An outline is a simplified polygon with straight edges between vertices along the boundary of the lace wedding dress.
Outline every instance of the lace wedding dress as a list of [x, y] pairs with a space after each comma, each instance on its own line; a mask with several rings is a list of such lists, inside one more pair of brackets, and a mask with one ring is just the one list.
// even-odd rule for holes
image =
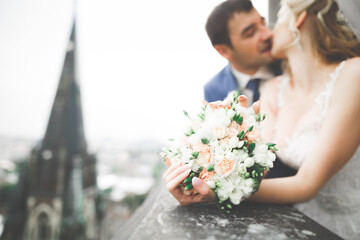
[[[360, 147], [358, 147], [355, 153], [349, 161], [337, 174], [333, 176], [319, 192], [317, 197], [307, 202], [294, 205], [297, 209], [340, 236], [346, 239], [360, 239]], [[311, 126], [299, 131], [286, 141], [286, 146], [282, 149], [279, 147], [278, 157], [286, 164], [294, 168], [298, 169], [305, 159], [310, 148], [313, 144], [318, 134], [329, 107], [329, 100], [339, 73], [346, 61], [343, 61], [330, 76], [330, 79], [324, 91], [320, 93], [316, 99], [316, 107], [317, 117], [313, 119]], [[278, 96], [278, 102], [279, 112], [285, 104], [283, 97], [284, 87], [289, 83], [289, 76], [282, 76], [280, 82]]]

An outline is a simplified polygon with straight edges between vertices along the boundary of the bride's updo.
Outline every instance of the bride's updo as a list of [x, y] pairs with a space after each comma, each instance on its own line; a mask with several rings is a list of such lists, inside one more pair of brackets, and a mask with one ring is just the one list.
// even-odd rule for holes
[[339, 10], [338, 3], [334, 0], [282, 0], [282, 6], [289, 9], [291, 13], [289, 27], [293, 34], [295, 39], [293, 44], [299, 44], [300, 32], [295, 26], [295, 22], [296, 18], [301, 12], [306, 11], [307, 13], [307, 21], [309, 21], [311, 39], [314, 44], [314, 48], [322, 60], [326, 63], [336, 63], [349, 58], [360, 56], [360, 42], [356, 37], [356, 36], [346, 23], [342, 14]]

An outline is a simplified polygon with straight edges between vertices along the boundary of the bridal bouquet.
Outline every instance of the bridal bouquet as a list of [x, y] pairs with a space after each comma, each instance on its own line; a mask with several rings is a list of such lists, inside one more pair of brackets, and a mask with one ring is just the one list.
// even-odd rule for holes
[[261, 181], [264, 175], [264, 171], [272, 167], [276, 155], [272, 152], [277, 150], [275, 144], [262, 142], [259, 132], [259, 123], [265, 119], [265, 115], [256, 114], [252, 108], [242, 107], [239, 103], [239, 92], [233, 92], [223, 101], [210, 102], [203, 105], [200, 113], [193, 117], [184, 111], [185, 116], [189, 118], [189, 124], [183, 136], [173, 141], [173, 145], [162, 150], [161, 154], [166, 164], [169, 165], [179, 162], [191, 165], [191, 171], [189, 177], [184, 180], [181, 187], [190, 194], [193, 188], [192, 183], [192, 177], [198, 177], [207, 183], [210, 188], [214, 190], [218, 198], [218, 206], [223, 210], [229, 212], [233, 204], [237, 205], [243, 200], [249, 197], [258, 190]]

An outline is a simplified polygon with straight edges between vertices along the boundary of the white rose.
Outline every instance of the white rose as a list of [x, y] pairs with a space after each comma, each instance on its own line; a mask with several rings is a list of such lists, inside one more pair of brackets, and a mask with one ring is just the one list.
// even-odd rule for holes
[[250, 116], [244, 121], [248, 126], [252, 126], [256, 125], [257, 121], [256, 123], [256, 120], [254, 116]]
[[229, 146], [230, 148], [234, 148], [238, 147], [238, 139], [235, 135], [234, 137], [231, 137], [229, 141]]
[[192, 128], [194, 132], [198, 131], [201, 127], [202, 122], [201, 119], [197, 119], [193, 121], [191, 125], [191, 129]]
[[212, 189], [214, 189], [216, 186], [214, 181], [210, 180], [205, 183]]
[[181, 160], [183, 161], [181, 162], [187, 163], [191, 160], [189, 159], [192, 158], [192, 150], [188, 148], [184, 147], [182, 147], [180, 151], [181, 151], [182, 155]]
[[247, 170], [246, 166], [242, 163], [240, 163], [238, 167], [238, 171], [242, 174], [246, 173], [247, 171]]
[[252, 194], [253, 190], [253, 188], [251, 187], [245, 187], [243, 190], [243, 192], [246, 196], [250, 196]]
[[195, 134], [191, 135], [189, 138], [189, 142], [191, 145], [195, 145], [201, 143], [201, 138], [200, 140], [199, 135]]
[[238, 205], [242, 199], [243, 197], [243, 193], [240, 191], [237, 191], [230, 193], [229, 197], [231, 202], [236, 205]]
[[225, 158], [228, 159], [236, 159], [237, 156], [232, 152], [231, 153], [230, 151], [226, 153]]
[[208, 120], [210, 125], [213, 126], [222, 126], [226, 127], [230, 124], [231, 120], [228, 117], [225, 109], [221, 108], [222, 109], [216, 109], [216, 111], [211, 116], [209, 120]]
[[249, 178], [245, 180], [245, 186], [247, 187], [251, 187], [252, 189], [253, 185], [253, 179]]
[[273, 162], [276, 158], [275, 154], [269, 151], [268, 152], [268, 148], [266, 144], [257, 144], [253, 152], [254, 154], [254, 158], [255, 162], [263, 166], [268, 167], [273, 167]]
[[253, 158], [249, 157], [244, 160], [244, 165], [248, 168], [252, 167], [253, 166], [255, 162]]
[[205, 115], [207, 116], [211, 116], [209, 115], [213, 114], [213, 109], [211, 107], [207, 106], [205, 110]]
[[247, 158], [250, 156], [246, 153], [244, 153], [239, 157], [239, 161], [242, 162]]

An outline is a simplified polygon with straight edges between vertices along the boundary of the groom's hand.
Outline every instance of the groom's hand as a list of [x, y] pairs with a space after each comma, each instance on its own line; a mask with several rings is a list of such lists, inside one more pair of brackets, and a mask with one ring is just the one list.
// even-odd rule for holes
[[165, 180], [168, 191], [176, 198], [181, 205], [189, 205], [194, 203], [209, 202], [216, 200], [216, 196], [214, 192], [205, 182], [198, 178], [194, 177], [192, 183], [194, 188], [190, 191], [185, 191], [179, 186], [189, 175], [191, 170], [188, 165], [182, 165], [178, 164], [174, 164], [167, 169], [163, 176], [164, 180]]

